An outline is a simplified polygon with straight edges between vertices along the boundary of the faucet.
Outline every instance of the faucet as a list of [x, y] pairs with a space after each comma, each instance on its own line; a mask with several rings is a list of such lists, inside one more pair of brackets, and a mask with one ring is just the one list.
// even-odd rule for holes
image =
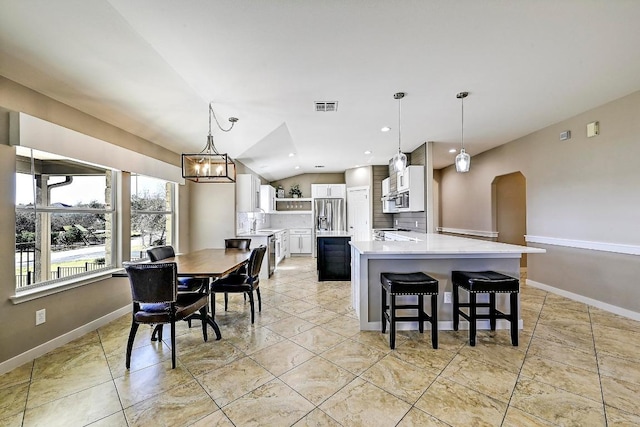
[[[262, 211], [263, 216], [266, 212], [263, 209], [258, 207], [253, 213], [253, 218], [251, 222], [251, 227], [250, 232], [255, 233], [258, 219], [256, 216], [258, 212], [258, 211]], [[264, 218], [263, 221], [264, 223]]]

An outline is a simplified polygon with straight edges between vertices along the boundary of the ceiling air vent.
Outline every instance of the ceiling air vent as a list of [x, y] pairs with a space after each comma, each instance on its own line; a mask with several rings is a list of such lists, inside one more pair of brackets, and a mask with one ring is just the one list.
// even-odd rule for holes
[[336, 101], [331, 101], [327, 102], [315, 102], [315, 111], [318, 112], [336, 112], [337, 110], [338, 102]]

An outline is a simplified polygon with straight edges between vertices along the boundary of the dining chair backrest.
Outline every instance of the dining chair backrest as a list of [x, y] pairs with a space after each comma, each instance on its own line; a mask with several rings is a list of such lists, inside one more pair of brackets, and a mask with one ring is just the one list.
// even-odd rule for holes
[[175, 256], [175, 252], [173, 247], [169, 245], [164, 246], [160, 246], [154, 247], [147, 249], [147, 254], [150, 260], [150, 261], [154, 262], [162, 260], [167, 258], [171, 258]]
[[234, 249], [250, 249], [251, 238], [232, 238], [230, 239], [225, 239], [225, 248], [229, 249], [233, 248]]
[[123, 263], [131, 285], [132, 301], [143, 304], [164, 303], [171, 303], [176, 301], [178, 292], [177, 269], [176, 262], [152, 264], [144, 263]]
[[249, 276], [254, 279], [258, 277], [262, 264], [266, 251], [266, 245], [262, 245], [259, 247], [254, 249], [251, 254], [248, 263], [247, 271]]

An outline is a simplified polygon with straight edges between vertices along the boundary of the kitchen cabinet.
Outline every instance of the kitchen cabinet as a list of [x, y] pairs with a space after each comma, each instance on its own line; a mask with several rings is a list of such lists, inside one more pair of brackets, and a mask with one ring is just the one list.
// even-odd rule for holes
[[410, 190], [412, 186], [416, 189], [419, 185], [424, 190], [424, 166], [418, 165], [412, 166], [407, 166], [403, 171], [397, 172], [397, 193]]
[[346, 184], [312, 184], [312, 198], [346, 198]]
[[260, 180], [258, 177], [251, 174], [238, 174], [236, 178], [236, 212], [252, 212], [257, 210], [260, 206]]
[[291, 254], [290, 251], [290, 243], [289, 230], [284, 230], [283, 233], [282, 245], [283, 255], [286, 258], [290, 258]]
[[347, 281], [351, 280], [351, 251], [349, 243], [351, 237], [347, 236], [332, 236], [330, 237], [318, 236], [318, 250], [317, 263], [318, 281]]
[[275, 256], [276, 262], [276, 266], [286, 257], [288, 250], [287, 245], [288, 247], [288, 230], [282, 230], [275, 232], [276, 246], [276, 258]]
[[267, 213], [272, 213], [276, 211], [275, 192], [275, 188], [269, 185], [260, 185], [260, 208], [264, 210]]
[[383, 179], [382, 182], [382, 197], [385, 197], [389, 195], [391, 191], [390, 186], [390, 177]]
[[312, 250], [312, 242], [311, 229], [289, 229], [290, 247], [289, 249], [291, 254], [311, 254]]

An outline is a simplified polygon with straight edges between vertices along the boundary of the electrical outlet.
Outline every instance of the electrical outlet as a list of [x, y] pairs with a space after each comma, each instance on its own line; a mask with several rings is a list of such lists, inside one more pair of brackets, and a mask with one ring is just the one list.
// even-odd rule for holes
[[42, 324], [46, 322], [46, 309], [43, 309], [36, 311], [36, 326]]
[[396, 227], [398, 225], [398, 221], [396, 218], [395, 223]]
[[450, 292], [444, 292], [444, 302], [445, 304], [449, 304], [452, 303], [452, 293]]
[[415, 221], [415, 226], [417, 229], [418, 225], [418, 221]]

